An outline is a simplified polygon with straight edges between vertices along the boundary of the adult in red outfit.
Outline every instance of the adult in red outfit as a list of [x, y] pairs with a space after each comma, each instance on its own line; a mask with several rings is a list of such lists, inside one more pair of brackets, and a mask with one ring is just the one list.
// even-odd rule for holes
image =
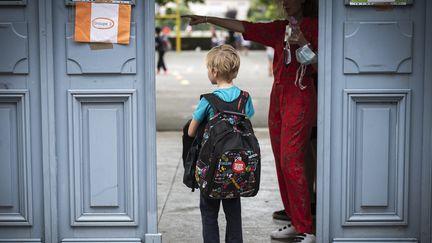
[[310, 243], [315, 243], [315, 237], [313, 233], [313, 223], [310, 205], [310, 194], [305, 173], [305, 158], [312, 128], [316, 118], [316, 97], [313, 76], [316, 71], [316, 56], [318, 44], [318, 23], [316, 18], [307, 16], [305, 4], [309, 4], [308, 0], [279, 0], [285, 12], [287, 19], [264, 23], [258, 23], [206, 16], [191, 15], [183, 16], [190, 18], [190, 25], [205, 23], [217, 25], [233, 31], [242, 33], [244, 39], [254, 41], [275, 49], [273, 67], [274, 81], [270, 98], [269, 122], [268, 122], [272, 146], [275, 159], [280, 192], [286, 215], [292, 220], [285, 226], [270, 233], [271, 237], [276, 239], [289, 238], [295, 238], [295, 242]]

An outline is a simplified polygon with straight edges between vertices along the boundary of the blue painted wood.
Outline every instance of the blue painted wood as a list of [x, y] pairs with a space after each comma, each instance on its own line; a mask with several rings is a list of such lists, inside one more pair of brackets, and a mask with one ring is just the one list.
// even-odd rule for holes
[[1, 23], [0, 21], [0, 36], [3, 36], [0, 39], [0, 53], [2, 53], [2, 58], [0, 58], [0, 73], [8, 73], [23, 74], [27, 74], [29, 70], [28, 57], [28, 47], [27, 26], [27, 22], [19, 22]]
[[25, 5], [27, 4], [27, 0], [0, 0], [0, 5]]
[[136, 22], [131, 22], [131, 30], [130, 45], [113, 45], [113, 49], [91, 50], [89, 43], [80, 43], [74, 42], [74, 24], [70, 23], [66, 23], [66, 35], [67, 69], [67, 74], [136, 74], [136, 39], [135, 35], [136, 31]]
[[372, 243], [416, 243], [420, 242], [416, 239], [414, 238], [338, 238], [333, 240], [333, 243], [353, 243], [357, 242]]
[[[400, 4], [396, 2], [398, 1], [371, 1], [363, 3], [359, 3], [357, 6], [357, 2], [355, 5], [353, 5], [352, 0], [345, 0], [345, 4], [347, 5], [362, 7], [366, 7], [368, 5], [378, 4], [378, 5], [382, 4], [386, 5], [387, 4], [392, 4], [390, 5], [397, 4], [395, 5]], [[406, 0], [405, 3], [406, 4], [408, 5], [413, 4], [413, 0]]]
[[[70, 184], [70, 212], [71, 224], [75, 226], [138, 226], [138, 208], [139, 204], [137, 192], [138, 184], [136, 155], [138, 151], [132, 147], [136, 144], [137, 116], [135, 90], [98, 90], [69, 90], [69, 102], [68, 106], [69, 114], [69, 152], [69, 161], [71, 170], [69, 172]], [[99, 196], [96, 200], [94, 196]]]
[[[361, 164], [359, 174], [361, 174], [361, 207], [376, 206], [380, 206], [384, 207], [388, 206], [389, 200], [389, 180], [390, 160], [389, 156], [391, 152], [391, 142], [390, 132], [397, 131], [391, 122], [391, 112], [390, 107], [375, 108], [367, 106], [359, 109], [360, 115], [358, 122], [358, 127], [361, 139], [360, 157], [358, 162]], [[393, 114], [395, 110], [393, 109]]]
[[28, 94], [28, 90], [0, 90], [0, 120], [3, 128], [0, 131], [1, 171], [1, 179], [4, 183], [0, 188], [0, 197], [2, 197], [0, 207], [0, 226], [31, 226], [33, 217], [33, 206], [32, 195], [33, 191], [32, 184], [31, 154], [30, 149], [30, 127]]
[[107, 206], [119, 206], [119, 191], [118, 168], [125, 162], [121, 153], [122, 149], [123, 139], [121, 138], [119, 129], [124, 125], [120, 123], [122, 116], [118, 117], [120, 108], [103, 107], [90, 107], [84, 110], [88, 115], [88, 119], [89, 157], [88, 159], [90, 175], [90, 207]]
[[[409, 172], [406, 158], [409, 153], [409, 149], [405, 139], [409, 133], [410, 101], [410, 90], [365, 89], [344, 90], [343, 145], [343, 156], [342, 173], [342, 217], [344, 226], [377, 225], [407, 225], [406, 217], [408, 210], [407, 206], [408, 200], [407, 188], [409, 180], [408, 176]], [[386, 203], [378, 203], [374, 202], [364, 205], [364, 201], [376, 200], [385, 196]], [[374, 113], [374, 116], [365, 116], [365, 111]]]
[[128, 243], [132, 242], [136, 243], [140, 243], [142, 242], [141, 239], [137, 238], [75, 238], [71, 239], [64, 239], [60, 242], [65, 243], [73, 242], [86, 243], [103, 243], [107, 242], [120, 243]]
[[9, 242], [26, 243], [42, 243], [41, 239], [17, 239], [12, 238], [8, 239], [0, 239], [0, 242]]
[[412, 22], [408, 21], [398, 21], [390, 22], [390, 21], [375, 22], [345, 22], [344, 27], [345, 36], [344, 45], [344, 73], [348, 74], [359, 73], [410, 73], [412, 69]]
[[328, 179], [331, 178], [331, 135], [332, 129], [331, 122], [331, 115], [332, 89], [333, 85], [332, 78], [332, 65], [333, 55], [332, 51], [333, 45], [333, 20], [334, 6], [333, 1], [319, 0], [319, 48], [320, 52], [318, 56], [319, 60], [318, 71], [319, 80], [318, 85], [318, 109], [317, 126], [318, 130], [317, 145], [317, 207], [316, 230], [317, 242], [331, 242], [331, 219], [330, 215], [331, 195], [330, 196], [331, 181]]
[[[16, 141], [17, 137], [16, 120], [16, 108], [14, 105], [2, 103], [0, 99], [0, 124], [2, 124], [0, 127], [0, 152], [1, 156], [0, 171], [0, 209], [4, 214], [4, 209], [7, 208], [13, 207], [14, 202], [13, 197], [18, 190], [12, 187], [18, 184], [13, 179], [13, 175], [17, 176], [17, 170], [16, 166], [18, 163], [16, 156], [17, 152], [17, 145]], [[13, 190], [15, 193], [12, 194]]]
[[[67, 182], [58, 184], [58, 222], [59, 228], [58, 239], [70, 241], [122, 242], [128, 239], [136, 239], [143, 240], [150, 226], [157, 230], [157, 221], [152, 224], [146, 223], [149, 217], [146, 213], [152, 204], [156, 205], [156, 198], [146, 191], [148, 167], [156, 166], [156, 160], [145, 159], [147, 155], [153, 153], [146, 148], [155, 145], [144, 128], [155, 115], [155, 111], [148, 113], [144, 108], [147, 100], [152, 98], [146, 94], [155, 92], [146, 89], [145, 83], [150, 81], [144, 76], [155, 72], [139, 61], [144, 62], [144, 58], [154, 59], [154, 56], [148, 57], [148, 53], [154, 53], [154, 46], [148, 46], [144, 37], [154, 40], [154, 24], [150, 29], [145, 26], [151, 17], [146, 15], [145, 6], [154, 11], [154, 1], [138, 1], [132, 9], [132, 39], [130, 45], [113, 45], [113, 49], [91, 50], [88, 44], [83, 44], [78, 48], [77, 44], [72, 42], [70, 23], [74, 23], [74, 8], [66, 5], [64, 1], [55, 1], [53, 5], [53, 20], [53, 29], [55, 50], [66, 50], [53, 53], [59, 62], [55, 64], [55, 77], [59, 77], [55, 84], [56, 124], [57, 131], [68, 131], [56, 133], [57, 155], [59, 161], [69, 161], [69, 163], [59, 163], [57, 168], [58, 178], [70, 178]], [[92, 198], [93, 191], [100, 191], [116, 184], [117, 189], [109, 190], [98, 198]], [[72, 68], [69, 59], [79, 64], [79, 69]], [[149, 182], [156, 187], [156, 177]], [[108, 117], [97, 117], [96, 113], [102, 113]], [[115, 120], [111, 110], [117, 111]], [[124, 235], [132, 238], [123, 239]]]
[[[426, 104], [432, 104], [432, 67], [432, 42], [432, 14], [426, 14], [425, 19], [426, 24], [424, 28], [425, 36], [424, 67], [426, 67], [424, 71], [424, 85], [423, 90], [424, 96], [423, 105], [424, 103], [423, 118], [423, 132], [422, 165], [422, 188], [421, 192], [422, 204], [421, 209], [422, 213], [421, 224], [421, 233], [420, 242], [432, 242], [432, 207], [431, 209], [432, 201], [432, 123], [431, 125], [432, 117], [432, 106]], [[426, 1], [426, 13], [432, 12], [432, 1]]]
[[[76, 4], [75, 3], [75, 1], [73, 0], [65, 0], [65, 4], [68, 6]], [[135, 5], [135, 0], [119, 0], [121, 1], [128, 2], [132, 5]], [[88, 0], [89, 1], [93, 1], [93, 2], [96, 0]], [[87, 0], [85, 0], [83, 0], [85, 1]]]
[[45, 243], [58, 243], [58, 221], [57, 178], [58, 174], [57, 157], [56, 153], [57, 151], [55, 131], [56, 126], [55, 121], [55, 105], [54, 72], [54, 53], [53, 15], [53, 4], [52, 0], [46, 0], [44, 1], [39, 1], [36, 7], [38, 28], [37, 36], [39, 55], [38, 63], [40, 66], [40, 72], [39, 76], [40, 84], [40, 112], [45, 121], [40, 124], [41, 132], [41, 154], [44, 179], [42, 180], [43, 190], [43, 224], [44, 228], [43, 237]]
[[[154, 52], [154, 44], [124, 47], [122, 52], [116, 54], [105, 70], [87, 71], [71, 76], [67, 75], [66, 36], [66, 24], [73, 21], [73, 8], [67, 7], [63, 1], [42, 0], [44, 1], [21, 1], [27, 5], [20, 7], [0, 6], [1, 23], [6, 27], [2, 28], [5, 38], [1, 39], [6, 42], [8, 34], [18, 40], [4, 43], [8, 53], [15, 55], [10, 58], [0, 57], [2, 73], [0, 84], [0, 92], [28, 88], [25, 109], [17, 106], [17, 119], [9, 127], [15, 126], [18, 132], [16, 145], [17, 155], [15, 166], [21, 169], [10, 169], [9, 177], [1, 177], [7, 181], [21, 180], [18, 184], [23, 187], [18, 190], [1, 188], [1, 192], [16, 201], [11, 203], [18, 216], [14, 218], [2, 214], [4, 220], [0, 224], [1, 241], [14, 242], [40, 241], [43, 237], [44, 242], [56, 242], [69, 236], [81, 239], [100, 239], [108, 241], [126, 235], [136, 237], [134, 242], [143, 240], [148, 229], [154, 229], [153, 235], [161, 236], [157, 232], [157, 221], [148, 213], [147, 205], [156, 205], [156, 197], [146, 195], [148, 185], [155, 189], [152, 195], [156, 195], [156, 177], [147, 184], [147, 176], [139, 176], [147, 174], [147, 166], [155, 168], [150, 173], [156, 174], [156, 160], [144, 160], [147, 155], [155, 155], [157, 151], [147, 151], [147, 148], [155, 147], [154, 140], [147, 141], [145, 126], [147, 117], [155, 117], [155, 110], [138, 109], [138, 98], [143, 105], [144, 100], [155, 100], [153, 96], [145, 96], [144, 75], [154, 75], [153, 67], [148, 70], [142, 64], [137, 75], [136, 52], [147, 54]], [[110, 173], [117, 175], [116, 181], [107, 179], [107, 183], [101, 181], [101, 173], [95, 173], [99, 168], [90, 169], [90, 166], [102, 167], [102, 158], [96, 156], [91, 160], [97, 163], [84, 163], [86, 176], [75, 192], [75, 182], [71, 183], [70, 179], [75, 177], [75, 168], [66, 162], [75, 150], [69, 150], [68, 123], [72, 116], [68, 116], [68, 90], [93, 90], [99, 96], [97, 100], [108, 106], [121, 107], [122, 113], [118, 119], [117, 150], [119, 157], [116, 162], [119, 166], [110, 165]], [[154, 38], [154, 22], [148, 22], [143, 10], [136, 13], [133, 7], [133, 22], [142, 28], [144, 23], [151, 23], [142, 33], [141, 40]], [[101, 191], [107, 184], [116, 185], [117, 189], [92, 200], [90, 191]], [[92, 140], [93, 150], [102, 150], [103, 144]], [[76, 59], [81, 60], [92, 57], [90, 52]], [[1, 1], [0, 5], [15, 5], [13, 1]], [[72, 195], [79, 195], [79, 207], [75, 207], [75, 199]], [[148, 1], [146, 9], [152, 9], [153, 1]], [[115, 68], [113, 64], [119, 60], [126, 60]], [[145, 162], [138, 168], [138, 157]], [[84, 146], [80, 136], [78, 145]], [[84, 129], [77, 122], [76, 128]], [[27, 56], [21, 59], [23, 50]], [[101, 128], [94, 125], [92, 131]], [[134, 39], [135, 29], [133, 25], [132, 34]], [[86, 77], [85, 72], [93, 74]], [[126, 58], [126, 53], [133, 53]], [[151, 219], [147, 224], [148, 214]], [[30, 196], [37, 195], [35, 200]], [[138, 138], [142, 146], [138, 146]], [[115, 175], [107, 178], [115, 179]], [[93, 106], [86, 102], [87, 107]], [[120, 76], [123, 72], [129, 74]], [[140, 7], [144, 9], [142, 1]], [[82, 117], [76, 121], [83, 121]], [[158, 210], [154, 210], [155, 217]], [[9, 63], [15, 61], [14, 65]]]
[[146, 219], [146, 234], [145, 236], [146, 242], [158, 243], [162, 242], [162, 237], [157, 228], [158, 218], [157, 211], [157, 183], [156, 150], [156, 99], [155, 76], [155, 64], [153, 55], [148, 55], [154, 46], [154, 36], [153, 32], [155, 24], [154, 0], [148, 0], [150, 1], [137, 2], [137, 10], [145, 14], [140, 17], [144, 24], [144, 31], [136, 35], [147, 41], [141, 43], [143, 46], [137, 54], [142, 57], [143, 63], [137, 63], [147, 68], [142, 77], [145, 81], [143, 84], [145, 95], [141, 101], [144, 106], [143, 114], [146, 120], [145, 124], [141, 123], [141, 127], [144, 131], [146, 140], [141, 142], [145, 142], [145, 149], [146, 153], [143, 155], [142, 159], [146, 161], [144, 169], [146, 176], [145, 180], [143, 181], [146, 185], [145, 190], [147, 208], [143, 215]]
[[[430, 196], [422, 196], [431, 192], [429, 180], [420, 179], [425, 176], [430, 178], [430, 167], [426, 167], [428, 172], [423, 172], [425, 158], [430, 164], [431, 156], [424, 153], [424, 121], [430, 123], [430, 108], [428, 118], [424, 120], [425, 108], [424, 95], [430, 95], [431, 90], [425, 91], [425, 40], [430, 39], [425, 33], [426, 0], [417, 0], [411, 6], [389, 8], [385, 12], [373, 7], [353, 7], [340, 4], [334, 4], [330, 1], [321, 1], [319, 60], [319, 75], [318, 162], [318, 206], [317, 226], [318, 242], [331, 242], [335, 239], [341, 242], [392, 242], [393, 238], [397, 242], [419, 242], [421, 237], [430, 240], [430, 229]], [[377, 128], [378, 134], [362, 133], [361, 122], [349, 122], [348, 107], [344, 90], [357, 91], [368, 97], [363, 100], [365, 108], [390, 109], [388, 149], [387, 189], [380, 187], [362, 191], [362, 187], [369, 187], [384, 180], [378, 177], [380, 171], [385, 171], [386, 163], [371, 168], [381, 155], [381, 161], [386, 160], [385, 155], [378, 152], [375, 147], [385, 149], [386, 139], [377, 135], [383, 136], [383, 131]], [[346, 50], [342, 48], [345, 44], [344, 23], [412, 23], [412, 36], [410, 44], [399, 45], [403, 50], [395, 50], [391, 38], [383, 37], [379, 40], [390, 44], [384, 51], [376, 49], [383, 47], [382, 42], [377, 45], [366, 45], [361, 43]], [[371, 54], [367, 56], [356, 55], [365, 63], [359, 62], [360, 72], [344, 72], [345, 52]], [[408, 50], [412, 53], [412, 70], [407, 72], [403, 65], [396, 68], [386, 68], [377, 61], [396, 67], [401, 60], [397, 55]], [[377, 28], [367, 39], [376, 40], [380, 34]], [[388, 192], [387, 199], [375, 196], [379, 191]], [[380, 127], [384, 127], [383, 118], [376, 117]], [[389, 94], [388, 90], [401, 90], [395, 94], [398, 98]], [[347, 143], [363, 140], [368, 140], [355, 145]], [[391, 225], [403, 225], [403, 227], [385, 227]], [[363, 170], [373, 176], [362, 175]], [[423, 184], [426, 191], [420, 191]], [[369, 94], [364, 90], [375, 91]], [[379, 144], [374, 147], [368, 143]], [[403, 26], [401, 34], [406, 32]], [[372, 122], [375, 118], [366, 118]], [[367, 104], [367, 99], [374, 101]], [[421, 222], [426, 222], [422, 229]], [[375, 96], [389, 97], [384, 99]]]

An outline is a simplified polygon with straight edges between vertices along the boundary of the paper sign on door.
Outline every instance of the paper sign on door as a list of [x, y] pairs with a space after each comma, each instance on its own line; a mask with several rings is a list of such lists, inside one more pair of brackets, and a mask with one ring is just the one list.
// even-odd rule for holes
[[80, 42], [118, 43], [119, 44], [129, 44], [130, 34], [131, 5], [125, 4], [95, 3], [76, 2], [75, 22], [75, 41]]

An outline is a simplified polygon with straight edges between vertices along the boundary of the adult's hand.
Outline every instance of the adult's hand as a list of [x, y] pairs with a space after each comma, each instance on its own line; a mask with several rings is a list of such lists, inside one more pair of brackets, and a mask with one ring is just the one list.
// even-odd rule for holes
[[183, 15], [180, 17], [185, 18], [189, 18], [190, 20], [189, 24], [192, 25], [198, 25], [196, 24], [206, 23], [206, 18], [207, 18], [206, 16], [192, 15]]
[[295, 38], [290, 38], [289, 43], [297, 45], [301, 47], [309, 43], [304, 36], [300, 29], [299, 29], [295, 31], [296, 32], [292, 34], [295, 36], [297, 37]]
[[[299, 46], [300, 47], [301, 47], [310, 43], [305, 37], [299, 28], [294, 34], [298, 38], [292, 39], [290, 39], [289, 42], [290, 44], [294, 44]], [[312, 66], [315, 72], [319, 70], [318, 69], [317, 63], [313, 63]]]

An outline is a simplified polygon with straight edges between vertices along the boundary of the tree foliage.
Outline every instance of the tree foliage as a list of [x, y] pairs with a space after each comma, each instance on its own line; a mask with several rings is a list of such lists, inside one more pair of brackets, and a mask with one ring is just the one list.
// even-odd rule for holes
[[268, 21], [277, 19], [282, 17], [283, 13], [280, 8], [277, 0], [252, 0], [251, 7], [248, 13], [248, 18], [249, 20], [254, 22], [261, 21]]
[[[176, 23], [176, 19], [174, 18], [170, 19], [156, 19], [156, 26], [163, 27], [163, 26], [167, 26], [171, 28], [173, 30], [175, 30]], [[185, 3], [182, 2], [180, 5], [179, 9], [180, 11], [180, 15], [182, 15], [191, 14], [191, 13], [188, 7]], [[183, 19], [182, 17], [181, 22], [181, 29], [185, 29], [186, 25], [187, 25], [189, 20], [187, 19]], [[169, 15], [173, 15], [176, 13], [176, 9], [168, 8], [166, 10], [166, 14]]]

